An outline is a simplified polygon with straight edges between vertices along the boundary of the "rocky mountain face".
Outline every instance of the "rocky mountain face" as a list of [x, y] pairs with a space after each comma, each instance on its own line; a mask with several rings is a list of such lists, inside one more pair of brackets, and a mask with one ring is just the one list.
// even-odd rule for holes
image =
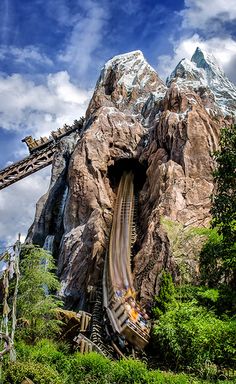
[[[104, 260], [108, 245], [115, 199], [119, 180], [123, 171], [130, 168], [134, 171], [137, 196], [137, 220], [136, 225], [137, 239], [134, 245], [132, 262], [135, 285], [141, 300], [146, 303], [151, 301], [154, 294], [158, 292], [160, 273], [164, 268], [171, 270], [174, 276], [178, 278], [178, 266], [172, 254], [167, 232], [162, 224], [162, 218], [185, 228], [196, 226], [208, 226], [210, 218], [210, 198], [213, 188], [212, 171], [214, 167], [211, 153], [217, 149], [220, 127], [231, 123], [231, 115], [236, 102], [235, 89], [210, 56], [197, 49], [190, 62], [185, 59], [179, 63], [165, 85], [152, 67], [148, 64], [140, 51], [133, 52], [115, 57], [106, 63], [101, 73], [87, 111], [83, 130], [80, 136], [74, 134], [62, 140], [52, 168], [52, 181], [49, 191], [38, 203], [35, 221], [29, 232], [28, 239], [42, 246], [48, 235], [54, 236], [54, 254], [58, 261], [58, 271], [62, 284], [62, 293], [68, 300], [68, 305], [85, 306], [87, 295], [90, 289], [101, 284]], [[197, 263], [193, 262], [189, 267], [193, 275], [198, 273]]]
[[197, 48], [191, 59], [191, 61], [187, 59], [180, 60], [180, 62], [167, 80], [167, 84], [170, 85], [173, 81], [182, 88], [191, 88], [198, 94], [199, 94], [208, 112], [214, 115], [236, 115], [236, 86], [229, 81], [222, 69], [218, 65], [214, 56], [207, 53], [198, 48]]

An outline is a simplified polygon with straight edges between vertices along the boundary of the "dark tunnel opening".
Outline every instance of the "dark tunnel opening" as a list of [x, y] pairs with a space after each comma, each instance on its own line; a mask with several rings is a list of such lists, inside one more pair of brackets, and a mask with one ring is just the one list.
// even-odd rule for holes
[[110, 182], [110, 184], [114, 192], [117, 193], [119, 183], [123, 173], [131, 171], [134, 173], [134, 188], [135, 198], [134, 215], [133, 228], [136, 234], [136, 237], [131, 247], [131, 269], [134, 270], [134, 256], [138, 253], [141, 248], [143, 237], [143, 232], [141, 218], [141, 207], [139, 201], [139, 193], [143, 187], [147, 177], [146, 172], [148, 167], [147, 162], [141, 163], [136, 159], [128, 159], [126, 158], [117, 160], [114, 164], [108, 168], [108, 175]]
[[117, 189], [122, 175], [125, 171], [127, 172], [132, 171], [134, 174], [134, 183], [135, 193], [136, 193], [141, 190], [146, 180], [146, 176], [147, 164], [143, 163], [141, 163], [136, 159], [130, 159], [124, 158], [126, 159], [121, 159], [117, 160], [114, 164], [109, 167], [108, 168], [108, 178], [109, 178], [112, 189], [115, 190]]

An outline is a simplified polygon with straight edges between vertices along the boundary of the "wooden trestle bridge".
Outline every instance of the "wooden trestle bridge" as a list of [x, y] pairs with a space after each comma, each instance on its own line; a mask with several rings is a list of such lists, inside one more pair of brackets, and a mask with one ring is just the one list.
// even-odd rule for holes
[[65, 125], [64, 127], [52, 132], [50, 138], [44, 137], [39, 138], [41, 139], [36, 140], [29, 136], [25, 137], [22, 141], [26, 143], [29, 149], [30, 155], [23, 159], [1, 170], [0, 171], [0, 190], [7, 187], [16, 182], [36, 172], [52, 163], [54, 154], [56, 151], [58, 143], [63, 137], [69, 135], [73, 132], [76, 131], [80, 132], [82, 128], [84, 119], [82, 117], [79, 121], [75, 121], [74, 125], [70, 126]]

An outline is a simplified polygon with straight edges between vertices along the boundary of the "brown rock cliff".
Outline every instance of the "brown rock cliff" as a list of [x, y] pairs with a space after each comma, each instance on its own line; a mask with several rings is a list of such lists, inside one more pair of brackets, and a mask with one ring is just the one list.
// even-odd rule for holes
[[[88, 287], [99, 285], [102, 275], [104, 260], [108, 243], [116, 191], [121, 171], [127, 167], [136, 168], [136, 180], [139, 187], [137, 227], [137, 240], [133, 250], [133, 269], [135, 284], [142, 301], [149, 302], [158, 290], [160, 273], [164, 267], [176, 274], [177, 270], [170, 251], [168, 237], [160, 222], [161, 215], [185, 226], [205, 226], [209, 224], [210, 195], [213, 188], [212, 172], [214, 165], [210, 154], [217, 148], [220, 127], [231, 120], [224, 119], [222, 114], [217, 115], [212, 113], [207, 109], [214, 101], [207, 102], [207, 92], [202, 97], [191, 88], [181, 87], [173, 81], [167, 89], [154, 70], [145, 60], [140, 51], [118, 56], [106, 63], [103, 69], [87, 111], [83, 134], [79, 140], [71, 138], [64, 140], [53, 169], [54, 181], [49, 192], [39, 206], [35, 221], [29, 237], [41, 245], [48, 234], [55, 235], [54, 253], [58, 260], [58, 270], [62, 283], [62, 292], [69, 301], [80, 307], [85, 305]], [[61, 219], [57, 209], [50, 209], [56, 196], [59, 201], [64, 197]], [[139, 174], [139, 166], [146, 170], [145, 178]], [[68, 140], [73, 140], [71, 151], [66, 150]], [[68, 169], [64, 161], [66, 152], [72, 154], [67, 156], [69, 160]], [[61, 191], [57, 196], [56, 189]]]

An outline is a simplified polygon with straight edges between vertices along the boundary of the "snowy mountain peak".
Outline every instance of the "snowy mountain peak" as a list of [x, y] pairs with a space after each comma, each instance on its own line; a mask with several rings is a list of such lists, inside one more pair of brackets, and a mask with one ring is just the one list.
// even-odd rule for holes
[[115, 66], [114, 65], [123, 63], [124, 64], [131, 63], [137, 60], [141, 60], [144, 61], [145, 59], [142, 52], [139, 50], [135, 50], [137, 51], [133, 51], [115, 56], [106, 62], [105, 67]]
[[226, 77], [226, 76], [223, 70], [218, 64], [216, 58], [211, 54], [198, 47], [197, 47], [191, 59], [191, 62], [195, 63], [197, 68], [201, 68], [211, 73], [214, 77], [218, 76], [222, 76]]
[[[127, 90], [131, 90], [135, 85], [139, 84], [140, 87], [145, 87], [150, 81], [153, 76], [158, 77], [155, 70], [150, 66], [144, 57], [142, 52], [139, 50], [115, 56], [111, 60], [107, 61], [102, 70], [101, 76], [99, 80], [100, 83], [106, 79], [107, 75], [111, 71], [116, 74], [117, 80], [117, 84], [123, 85]], [[159, 80], [160, 84], [164, 85], [160, 79]]]
[[207, 88], [214, 96], [216, 107], [220, 109], [225, 115], [231, 114], [235, 114], [236, 106], [236, 86], [229, 81], [222, 68], [218, 64], [214, 56], [201, 49], [198, 47], [195, 51], [191, 59], [191, 61], [187, 59], [182, 59], [178, 64], [167, 80], [167, 84], [169, 87], [172, 82], [176, 82], [180, 86], [193, 88], [198, 94], [201, 87]]
[[[87, 113], [92, 113], [99, 108], [99, 106], [103, 105], [103, 100], [106, 100], [106, 105], [136, 116], [136, 118], [143, 119], [142, 111], [147, 101], [150, 106], [150, 97], [155, 104], [157, 98], [163, 98], [167, 88], [156, 72], [148, 63], [144, 57], [142, 52], [140, 50], [118, 55], [107, 61], [102, 69], [100, 76], [95, 89], [94, 96], [90, 103]], [[147, 118], [147, 112], [144, 117]]]

